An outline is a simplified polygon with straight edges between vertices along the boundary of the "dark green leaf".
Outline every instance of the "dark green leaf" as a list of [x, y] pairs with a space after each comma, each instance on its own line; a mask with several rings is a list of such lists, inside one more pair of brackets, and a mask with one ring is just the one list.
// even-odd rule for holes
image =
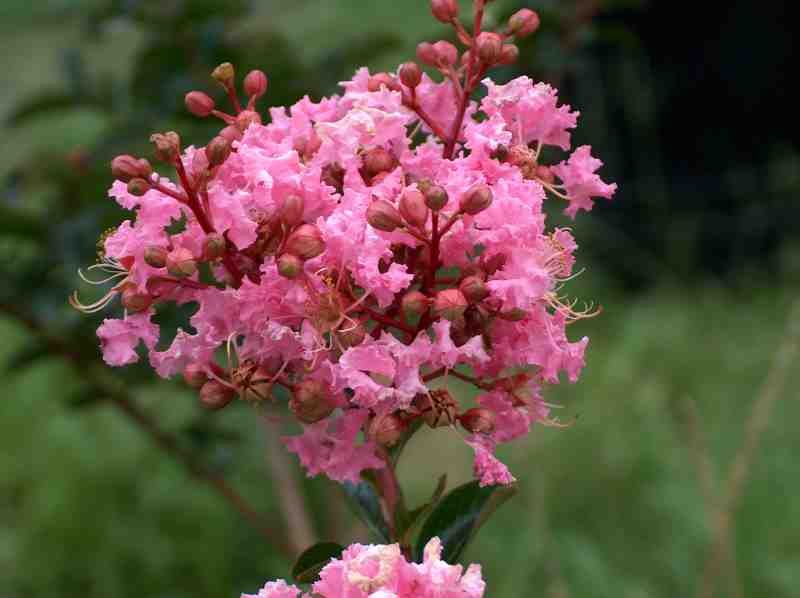
[[363, 481], [357, 485], [346, 481], [343, 485], [344, 489], [350, 500], [350, 502], [359, 518], [383, 541], [391, 542], [390, 533], [383, 516], [379, 496], [371, 483]]
[[344, 549], [341, 545], [331, 542], [322, 542], [314, 545], [303, 552], [298, 558], [292, 569], [292, 575], [295, 580], [300, 583], [311, 583], [316, 580], [320, 571], [332, 559], [340, 557]]
[[438, 536], [443, 544], [443, 558], [449, 562], [457, 562], [466, 547], [478, 530], [493, 512], [507, 500], [516, 493], [516, 486], [490, 486], [481, 488], [476, 480], [454, 489], [442, 499], [424, 523], [416, 545], [415, 558], [421, 561], [424, 547], [431, 538]]
[[404, 517], [396, 520], [397, 533], [398, 537], [402, 539], [404, 543], [408, 542], [416, 526], [423, 521], [440, 500], [446, 488], [447, 482], [447, 478], [446, 473], [439, 478], [437, 486], [428, 502], [410, 511], [403, 511]]
[[9, 357], [3, 364], [3, 369], [8, 373], [13, 374], [17, 373], [40, 360], [52, 356], [48, 347], [38, 342], [33, 342], [24, 346], [9, 356]]

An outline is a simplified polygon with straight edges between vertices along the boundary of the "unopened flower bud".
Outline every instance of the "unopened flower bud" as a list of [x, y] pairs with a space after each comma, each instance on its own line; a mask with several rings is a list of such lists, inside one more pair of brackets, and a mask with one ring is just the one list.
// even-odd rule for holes
[[434, 17], [442, 23], [448, 23], [459, 16], [459, 6], [457, 0], [431, 0], [431, 11]]
[[493, 32], [482, 32], [477, 37], [475, 43], [479, 58], [486, 64], [492, 65], [498, 62], [502, 52], [503, 46], [503, 41], [501, 36]]
[[227, 248], [227, 243], [225, 238], [222, 234], [214, 232], [207, 235], [203, 242], [202, 253], [204, 261], [212, 261], [220, 258], [225, 255]]
[[146, 310], [152, 305], [152, 297], [148, 294], [139, 292], [135, 286], [128, 287], [122, 292], [121, 299], [122, 306], [128, 311], [132, 313], [138, 313]]
[[491, 205], [493, 197], [491, 189], [486, 184], [477, 184], [467, 191], [461, 199], [460, 206], [460, 210], [465, 213], [471, 215], [475, 215], [485, 210]]
[[526, 311], [519, 308], [513, 308], [499, 314], [500, 318], [508, 321], [515, 322], [524, 320], [528, 315]]
[[206, 147], [206, 156], [211, 167], [219, 166], [225, 162], [230, 155], [232, 150], [231, 143], [228, 139], [220, 135], [211, 140]]
[[368, 430], [368, 437], [378, 444], [385, 447], [390, 447], [395, 445], [400, 440], [407, 428], [407, 424], [397, 415], [391, 413], [377, 416], [370, 422]]
[[322, 168], [321, 177], [321, 181], [327, 185], [333, 188], [340, 194], [343, 192], [345, 170], [339, 163], [329, 163]]
[[377, 92], [383, 87], [385, 87], [391, 91], [399, 91], [400, 87], [396, 79], [390, 74], [385, 72], [381, 72], [370, 77], [368, 81], [368, 91], [373, 92]]
[[245, 94], [249, 97], [259, 98], [266, 94], [268, 86], [268, 80], [266, 74], [260, 70], [251, 70], [244, 79], [244, 88]]
[[185, 248], [176, 248], [168, 253], [166, 259], [166, 268], [171, 275], [177, 278], [184, 278], [192, 276], [197, 270], [197, 264], [191, 251]]
[[215, 101], [207, 94], [200, 91], [191, 91], [185, 95], [185, 104], [189, 112], [197, 117], [204, 118], [209, 116], [215, 108]]
[[180, 136], [174, 130], [163, 134], [155, 134], [151, 135], [150, 140], [155, 146], [155, 154], [158, 159], [166, 163], [172, 164], [178, 159], [180, 152]]
[[403, 220], [399, 211], [390, 203], [384, 200], [379, 199], [373, 201], [368, 208], [366, 214], [368, 223], [374, 228], [387, 232], [392, 232], [403, 225]]
[[459, 285], [459, 289], [470, 304], [471, 303], [478, 303], [487, 297], [490, 293], [489, 289], [485, 282], [478, 276], [472, 275], [463, 279]]
[[285, 198], [280, 211], [280, 216], [281, 220], [287, 227], [292, 228], [296, 226], [302, 222], [304, 211], [304, 199], [300, 196], [296, 194], [290, 194]]
[[285, 248], [288, 253], [295, 255], [304, 260], [308, 260], [318, 256], [324, 252], [325, 248], [325, 242], [318, 227], [312, 224], [302, 224], [290, 234], [286, 242]]
[[187, 385], [193, 388], [202, 388], [209, 379], [205, 369], [203, 366], [197, 363], [191, 363], [183, 370], [183, 379]]
[[236, 118], [236, 125], [243, 134], [251, 124], [261, 124], [262, 121], [259, 113], [252, 110], [242, 110]]
[[371, 177], [383, 172], [387, 172], [393, 170], [396, 164], [394, 156], [388, 151], [381, 147], [376, 147], [366, 152], [363, 158], [364, 168], [367, 175]]
[[426, 395], [417, 395], [414, 401], [414, 405], [420, 410], [426, 423], [433, 428], [453, 425], [457, 419], [458, 404], [446, 388], [432, 390]]
[[515, 13], [510, 17], [508, 22], [509, 28], [509, 33], [519, 38], [528, 36], [534, 32], [539, 28], [540, 22], [539, 16], [535, 11], [524, 8]]
[[515, 63], [518, 59], [520, 54], [519, 49], [516, 45], [512, 44], [506, 44], [502, 46], [502, 51], [498, 60], [498, 64], [505, 65], [510, 65]]
[[460, 290], [456, 289], [445, 289], [437, 293], [434, 299], [433, 308], [433, 312], [435, 316], [451, 321], [455, 320], [463, 315], [468, 305], [468, 301]]
[[423, 42], [418, 44], [416, 52], [417, 59], [424, 64], [430, 66], [436, 66], [437, 62], [437, 58], [438, 54], [432, 43], [427, 42]]
[[399, 210], [402, 216], [409, 225], [421, 229], [425, 227], [429, 211], [422, 193], [416, 190], [411, 189], [404, 192], [399, 203]]
[[441, 40], [433, 44], [433, 48], [436, 53], [436, 60], [435, 65], [443, 67], [453, 66], [458, 60], [458, 50], [453, 44], [444, 40]]
[[126, 183], [135, 178], [148, 179], [152, 173], [152, 168], [149, 162], [145, 159], [138, 159], [129, 155], [121, 155], [114, 158], [111, 163], [112, 175], [117, 179]]
[[460, 415], [458, 419], [462, 426], [469, 432], [477, 434], [489, 434], [494, 430], [495, 422], [495, 413], [485, 408], [472, 408]]
[[216, 67], [211, 73], [211, 77], [226, 89], [234, 87], [235, 74], [235, 70], [233, 66], [230, 62], [224, 62]]
[[421, 83], [422, 72], [419, 66], [414, 62], [406, 62], [400, 67], [399, 76], [402, 83], [409, 88], [415, 88]]
[[446, 190], [442, 187], [438, 185], [432, 185], [424, 191], [426, 205], [433, 211], [438, 211], [445, 207], [449, 198]]
[[234, 390], [217, 380], [210, 380], [201, 387], [199, 395], [201, 404], [204, 408], [211, 410], [218, 410], [223, 408], [230, 404], [236, 396]]
[[242, 132], [237, 126], [233, 125], [229, 125], [220, 131], [219, 136], [231, 143], [242, 138]]
[[405, 294], [401, 300], [401, 310], [406, 317], [419, 316], [423, 314], [428, 308], [431, 303], [430, 299], [420, 291], [410, 291]]
[[143, 255], [144, 262], [153, 268], [163, 268], [165, 265], [168, 252], [166, 248], [154, 245], [150, 245], [145, 248]]
[[312, 424], [322, 420], [329, 416], [335, 408], [335, 405], [331, 399], [329, 390], [325, 385], [318, 381], [310, 379], [306, 379], [299, 384], [294, 390], [293, 397], [289, 402], [289, 408], [299, 421], [308, 424]]
[[151, 188], [150, 183], [144, 179], [140, 178], [134, 178], [129, 181], [127, 187], [128, 192], [133, 196], [140, 197], [147, 193]]
[[298, 257], [289, 253], [285, 253], [278, 257], [276, 264], [278, 272], [281, 276], [290, 279], [294, 279], [303, 272], [303, 261]]
[[491, 276], [504, 267], [507, 261], [507, 255], [500, 253], [494, 255], [490, 258], [484, 261], [482, 266], [483, 270], [486, 274]]

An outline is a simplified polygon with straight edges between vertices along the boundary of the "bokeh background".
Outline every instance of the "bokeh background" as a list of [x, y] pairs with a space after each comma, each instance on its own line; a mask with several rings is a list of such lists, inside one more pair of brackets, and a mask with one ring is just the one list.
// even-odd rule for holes
[[[521, 63], [495, 75], [500, 80], [524, 73], [559, 85], [563, 99], [583, 112], [576, 142], [592, 144], [606, 163], [603, 177], [620, 183], [618, 195], [575, 223], [584, 273], [569, 289], [604, 306], [602, 317], [575, 325], [574, 335], [590, 335], [589, 365], [579, 383], [554, 389], [550, 396], [576, 424], [565, 430], [543, 428], [503, 453], [520, 479], [521, 492], [488, 523], [466, 557], [483, 563], [493, 598], [524, 596], [622, 598], [708, 596], [800, 597], [800, 409], [797, 365], [789, 361], [765, 384], [776, 354], [792, 357], [790, 308], [800, 286], [800, 149], [791, 63], [796, 17], [789, 1], [667, 2], [652, 0], [495, 0], [489, 14], [498, 24], [523, 5], [541, 12], [543, 29], [522, 45]], [[416, 43], [450, 33], [428, 16], [427, 0], [1, 0], [0, 5], [0, 568], [0, 597], [220, 597], [256, 590], [265, 579], [286, 575], [290, 564], [268, 542], [258, 526], [279, 537], [285, 515], [297, 517], [301, 501], [311, 520], [293, 539], [369, 540], [368, 531], [352, 517], [337, 489], [325, 480], [305, 480], [293, 460], [273, 457], [278, 434], [241, 406], [209, 416], [180, 384], [160, 381], [144, 366], [111, 372], [102, 366], [93, 332], [100, 318], [80, 316], [65, 304], [81, 266], [93, 262], [98, 233], [123, 217], [106, 195], [111, 157], [122, 152], [147, 154], [150, 132], [176, 128], [190, 141], [202, 143], [211, 131], [183, 111], [182, 94], [191, 89], [214, 90], [207, 73], [223, 59], [270, 75], [269, 103], [276, 105], [330, 93], [361, 64], [385, 70], [412, 56]], [[440, 471], [448, 471], [452, 483], [469, 478], [469, 456], [456, 437], [419, 435], [399, 471], [414, 500], [429, 495]], [[733, 462], [750, 464], [726, 508], [728, 474]], [[232, 507], [239, 496], [260, 513], [247, 517]]]

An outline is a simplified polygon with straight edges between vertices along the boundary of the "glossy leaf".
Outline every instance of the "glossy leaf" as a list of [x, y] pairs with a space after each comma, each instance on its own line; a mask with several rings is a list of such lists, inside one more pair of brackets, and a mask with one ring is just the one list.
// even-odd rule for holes
[[311, 583], [316, 580], [322, 568], [329, 563], [331, 559], [338, 558], [341, 556], [344, 547], [336, 543], [330, 542], [322, 542], [314, 545], [304, 551], [298, 558], [292, 569], [292, 575], [295, 580], [300, 583]]
[[457, 562], [464, 550], [488, 517], [517, 491], [516, 486], [490, 486], [481, 488], [476, 480], [456, 488], [446, 495], [433, 510], [423, 525], [415, 549], [415, 558], [421, 561], [424, 547], [431, 538], [438, 536], [442, 542], [444, 559], [449, 562]]
[[379, 538], [382, 541], [391, 542], [390, 532], [384, 519], [379, 496], [372, 484], [363, 480], [358, 484], [353, 484], [349, 482], [345, 482], [343, 486], [357, 515]]

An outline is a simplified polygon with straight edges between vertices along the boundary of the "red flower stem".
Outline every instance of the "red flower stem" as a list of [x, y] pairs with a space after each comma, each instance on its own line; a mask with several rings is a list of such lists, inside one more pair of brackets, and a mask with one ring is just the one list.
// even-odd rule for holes
[[237, 121], [234, 117], [224, 112], [217, 110], [212, 110], [211, 115], [215, 116], [227, 124], [230, 125], [234, 124]]
[[227, 94], [232, 104], [235, 109], [237, 114], [242, 113], [242, 108], [237, 94], [234, 86], [233, 85], [226, 87]]
[[401, 322], [388, 317], [365, 306], [362, 306], [358, 309], [368, 314], [370, 318], [386, 326], [398, 329], [413, 337], [415, 334], [415, 330]]
[[175, 191], [158, 182], [153, 182], [149, 184], [151, 184], [152, 188], [171, 197], [175, 199], [181, 203], [188, 204], [188, 199], [185, 195]]
[[462, 373], [457, 370], [453, 369], [440, 368], [428, 374], [427, 374], [422, 377], [423, 382], [427, 382], [443, 376], [446, 374], [462, 380], [469, 383], [482, 390], [493, 390], [493, 384], [488, 382], [484, 382], [474, 377]]
[[404, 105], [415, 112], [419, 117], [431, 130], [439, 139], [445, 142], [447, 138], [447, 135], [442, 127], [437, 124], [430, 116], [419, 104], [412, 89], [412, 97], [409, 99], [404, 98]]

